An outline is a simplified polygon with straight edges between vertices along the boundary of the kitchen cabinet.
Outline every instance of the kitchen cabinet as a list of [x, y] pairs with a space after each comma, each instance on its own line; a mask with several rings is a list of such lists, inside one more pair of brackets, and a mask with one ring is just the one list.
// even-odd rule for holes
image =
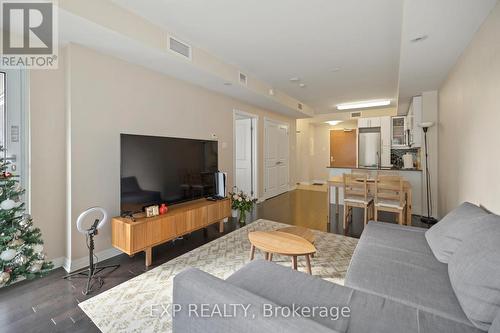
[[422, 121], [422, 96], [417, 96], [412, 98], [412, 99], [407, 117], [409, 136], [408, 140], [411, 147], [418, 148], [422, 146], [422, 129], [418, 126]]
[[358, 121], [358, 128], [366, 128], [379, 127], [381, 126], [381, 122], [380, 117], [371, 117], [369, 118], [359, 118]]
[[367, 128], [371, 127], [369, 125], [369, 119], [367, 118], [359, 118], [358, 121], [358, 128]]
[[404, 148], [408, 147], [407, 128], [408, 130], [407, 124], [407, 120], [406, 116], [396, 116], [391, 118], [391, 146], [394, 148]]
[[381, 142], [381, 167], [391, 167], [391, 116], [379, 117], [380, 124]]

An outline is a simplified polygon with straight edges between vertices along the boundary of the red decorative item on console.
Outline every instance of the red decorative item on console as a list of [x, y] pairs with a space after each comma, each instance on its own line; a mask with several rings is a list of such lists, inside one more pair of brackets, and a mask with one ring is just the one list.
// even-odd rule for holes
[[159, 211], [160, 215], [166, 214], [168, 210], [168, 208], [164, 202], [163, 204], [161, 204]]

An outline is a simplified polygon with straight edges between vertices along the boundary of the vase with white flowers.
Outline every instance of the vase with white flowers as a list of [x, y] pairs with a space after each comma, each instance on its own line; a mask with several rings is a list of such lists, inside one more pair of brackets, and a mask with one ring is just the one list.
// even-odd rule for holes
[[253, 207], [253, 206], [257, 201], [257, 199], [250, 196], [242, 191], [237, 191], [230, 193], [231, 198], [232, 202], [232, 209], [239, 211], [239, 224], [245, 224], [246, 220], [246, 215]]

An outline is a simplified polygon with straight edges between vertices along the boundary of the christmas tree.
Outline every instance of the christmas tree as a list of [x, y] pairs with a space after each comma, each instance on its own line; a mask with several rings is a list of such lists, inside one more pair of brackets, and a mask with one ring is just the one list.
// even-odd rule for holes
[[0, 287], [2, 287], [23, 279], [32, 279], [43, 275], [49, 271], [53, 265], [49, 262], [45, 261], [46, 257], [43, 251], [43, 244], [40, 229], [34, 227], [30, 216], [25, 213], [25, 204], [21, 201], [24, 191], [19, 182], [18, 177], [7, 171], [9, 163], [4, 160], [3, 153], [4, 150], [0, 146]]

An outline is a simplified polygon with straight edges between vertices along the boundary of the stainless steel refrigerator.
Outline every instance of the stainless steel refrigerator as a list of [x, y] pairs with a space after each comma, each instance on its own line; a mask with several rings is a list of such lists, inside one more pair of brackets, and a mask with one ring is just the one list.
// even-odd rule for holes
[[358, 166], [362, 168], [364, 167], [369, 168], [376, 168], [380, 166], [381, 156], [381, 139], [380, 128], [359, 128]]

